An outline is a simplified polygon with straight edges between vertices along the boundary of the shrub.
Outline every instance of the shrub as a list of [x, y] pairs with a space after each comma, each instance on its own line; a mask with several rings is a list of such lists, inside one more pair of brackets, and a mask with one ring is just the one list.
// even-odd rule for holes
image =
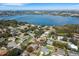
[[67, 48], [67, 42], [62, 41], [54, 40], [53, 45], [60, 48]]
[[8, 55], [11, 56], [19, 56], [23, 51], [17, 48], [14, 48], [16, 49], [11, 49], [13, 50], [9, 51]]

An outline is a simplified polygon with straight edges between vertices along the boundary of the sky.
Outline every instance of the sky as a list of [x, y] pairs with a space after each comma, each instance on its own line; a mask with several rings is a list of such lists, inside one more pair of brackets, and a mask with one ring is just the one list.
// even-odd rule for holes
[[79, 11], [79, 3], [25, 3], [27, 4], [23, 3], [0, 3], [0, 10], [56, 10], [69, 9], [76, 9], [77, 10], [78, 9]]

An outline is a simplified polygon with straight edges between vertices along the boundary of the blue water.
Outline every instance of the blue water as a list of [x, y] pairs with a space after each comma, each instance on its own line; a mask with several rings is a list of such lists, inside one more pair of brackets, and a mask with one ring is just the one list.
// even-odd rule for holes
[[72, 24], [79, 24], [79, 17], [69, 17], [59, 16], [45, 15], [22, 15], [20, 16], [0, 16], [0, 19], [4, 19], [6, 20], [10, 19], [8, 20], [12, 19], [16, 19], [18, 21], [26, 22], [39, 25], [59, 25]]

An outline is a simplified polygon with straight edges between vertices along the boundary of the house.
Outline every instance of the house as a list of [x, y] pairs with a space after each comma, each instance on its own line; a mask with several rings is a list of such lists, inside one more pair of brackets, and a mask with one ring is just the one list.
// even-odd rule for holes
[[7, 48], [3, 47], [1, 47], [0, 50], [0, 56], [5, 56], [9, 53], [8, 52]]
[[0, 37], [0, 42], [6, 41], [4, 40], [6, 39], [2, 37], [1, 39]]
[[16, 38], [14, 37], [10, 37], [9, 36], [8, 41], [15, 41]]
[[7, 46], [9, 48], [14, 48], [12, 49], [16, 48], [21, 49], [21, 46], [17, 44], [15, 43], [17, 42], [12, 41], [8, 43]]
[[73, 39], [75, 40], [79, 40], [79, 34], [74, 34]]
[[63, 40], [64, 37], [63, 36], [59, 36], [58, 35], [57, 40]]
[[40, 36], [43, 37], [48, 36], [48, 35], [50, 32], [51, 31], [47, 31]]
[[75, 45], [71, 43], [68, 43], [68, 47], [69, 49], [76, 50], [77, 52], [78, 48], [76, 45]]

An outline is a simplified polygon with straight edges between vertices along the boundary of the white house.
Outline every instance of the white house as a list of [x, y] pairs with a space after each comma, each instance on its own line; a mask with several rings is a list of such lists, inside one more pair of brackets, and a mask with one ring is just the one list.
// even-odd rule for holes
[[57, 39], [59, 40], [61, 40], [65, 37], [61, 36], [58, 36]]
[[72, 49], [77, 51], [78, 49], [79, 48], [75, 45], [71, 43], [68, 43], [68, 48]]

